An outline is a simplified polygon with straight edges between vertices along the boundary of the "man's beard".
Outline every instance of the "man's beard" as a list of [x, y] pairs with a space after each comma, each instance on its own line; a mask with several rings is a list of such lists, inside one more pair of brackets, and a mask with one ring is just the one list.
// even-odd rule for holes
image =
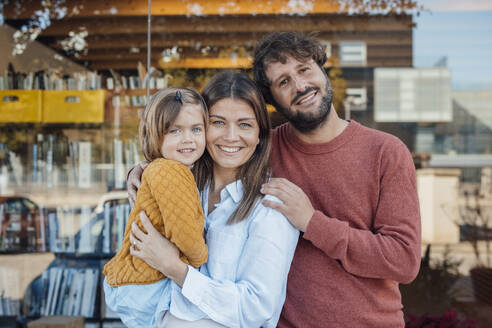
[[[310, 112], [294, 111], [289, 108], [282, 107], [278, 103], [274, 104], [276, 108], [294, 127], [297, 131], [304, 133], [310, 132], [323, 125], [326, 121], [331, 109], [333, 97], [332, 88], [328, 79], [325, 86], [326, 95], [322, 97], [318, 110], [314, 112]], [[312, 87], [307, 89], [302, 93], [297, 94], [292, 103], [295, 103], [299, 98], [316, 89]]]

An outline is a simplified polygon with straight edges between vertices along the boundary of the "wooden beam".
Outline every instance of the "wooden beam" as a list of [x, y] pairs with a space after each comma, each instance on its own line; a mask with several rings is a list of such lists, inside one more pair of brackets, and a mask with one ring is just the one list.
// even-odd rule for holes
[[397, 44], [389, 46], [390, 45], [377, 45], [369, 45], [367, 48], [367, 54], [368, 58], [371, 57], [407, 57], [412, 55], [412, 45], [397, 45]]
[[[370, 67], [412, 67], [413, 63], [413, 58], [412, 56], [408, 56], [406, 57], [368, 57], [367, 62], [367, 66]], [[343, 66], [342, 69], [343, 71]]]
[[[131, 52], [127, 49], [110, 48], [100, 49], [95, 49], [91, 48], [85, 55], [80, 55], [77, 60], [89, 61], [98, 60], [103, 60], [116, 59], [114, 60], [126, 59], [139, 60], [145, 63], [146, 59], [146, 49], [142, 48], [137, 48], [138, 52]], [[385, 45], [377, 44], [371, 44], [367, 46], [367, 54], [368, 58], [373, 57], [407, 57], [412, 55], [412, 46], [409, 44], [398, 45], [400, 44]], [[193, 47], [183, 47], [179, 49], [179, 54], [181, 58], [208, 58], [229, 57], [228, 53], [233, 51], [223, 52], [221, 48], [213, 49], [205, 54]], [[151, 58], [154, 60], [158, 60], [162, 58], [162, 53], [164, 49], [153, 47], [151, 53]], [[332, 47], [332, 54], [338, 54], [338, 45], [334, 44]]]
[[[294, 30], [307, 32], [312, 31], [335, 31], [339, 32], [350, 31], [399, 31], [412, 30], [412, 16], [351, 16], [331, 14], [313, 14], [304, 16], [267, 15], [253, 16], [189, 16], [158, 16], [152, 18], [152, 33], [207, 33], [263, 32]], [[147, 17], [109, 17], [104, 19], [94, 18], [71, 18], [60, 20], [53, 20], [51, 26], [41, 33], [45, 36], [67, 35], [71, 31], [77, 31], [82, 27], [86, 29], [90, 35], [97, 34], [147, 34]]]
[[[251, 68], [251, 59], [247, 58], [239, 58], [235, 59], [227, 58], [182, 58], [168, 62], [152, 59], [152, 66], [164, 69], [173, 69], [177, 68], [194, 69], [212, 69]], [[106, 60], [94, 60], [89, 63], [89, 68], [94, 70], [119, 69], [127, 69], [136, 70], [139, 59], [108, 59]], [[366, 67], [411, 67], [413, 63], [413, 56], [397, 56], [387, 57], [368, 57]], [[360, 66], [341, 66], [342, 71], [346, 68]], [[144, 62], [143, 57], [139, 61]], [[332, 64], [328, 63], [327, 68]]]
[[185, 58], [181, 59], [175, 60], [168, 62], [163, 61], [165, 60], [159, 60], [159, 67], [164, 69], [169, 68], [181, 68], [198, 69], [211, 68], [215, 69], [236, 68], [244, 68], [244, 69], [252, 67], [252, 60], [249, 58], [237, 58], [233, 59], [229, 58]]
[[[92, 70], [107, 70], [111, 69], [118, 70], [137, 70], [138, 60], [106, 60], [102, 61], [94, 61], [90, 63], [88, 67]], [[158, 67], [158, 62], [153, 60], [152, 59], [151, 66]]]
[[[307, 0], [302, 2], [279, 0], [258, 1], [254, 0], [232, 0], [228, 1], [218, 0], [152, 0], [151, 15], [193, 15], [197, 16], [206, 15], [250, 15], [273, 14], [298, 14], [302, 15], [313, 13], [336, 13], [342, 11], [337, 0]], [[61, 4], [59, 8], [65, 8], [68, 16], [88, 17], [135, 16], [147, 16], [147, 0], [128, 0], [124, 1], [112, 0], [68, 0]], [[27, 19], [33, 16], [36, 10], [45, 10], [40, 1], [23, 0], [19, 1], [11, 1], [4, 7], [4, 14], [7, 19]], [[46, 2], [51, 4], [54, 2]]]
[[[171, 48], [175, 46], [182, 47], [194, 47], [199, 50], [207, 46], [214, 47], [230, 47], [237, 46], [254, 47], [263, 34], [257, 33], [210, 33], [198, 34], [188, 33], [180, 34], [176, 33], [174, 34], [162, 34], [152, 35], [152, 48], [162, 49]], [[387, 31], [369, 32], [358, 32], [346, 31], [341, 33], [333, 32], [321, 32], [316, 36], [321, 40], [327, 41], [336, 44], [343, 41], [364, 41], [368, 45], [412, 45], [412, 32], [408, 31], [386, 32]], [[86, 39], [89, 50], [100, 49], [127, 49], [127, 53], [131, 48], [138, 48], [142, 51], [146, 51], [147, 43], [147, 37], [141, 34], [139, 35], [131, 34], [133, 35], [89, 35]], [[52, 40], [39, 39], [49, 46], [56, 49], [62, 49], [60, 42], [63, 38]]]

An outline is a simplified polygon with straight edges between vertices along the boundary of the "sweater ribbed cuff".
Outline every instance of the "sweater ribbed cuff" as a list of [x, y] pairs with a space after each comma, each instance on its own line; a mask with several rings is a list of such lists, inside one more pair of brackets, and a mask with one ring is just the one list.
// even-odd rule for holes
[[335, 259], [341, 259], [345, 257], [348, 241], [348, 234], [349, 226], [348, 222], [341, 221], [334, 218], [327, 217], [320, 211], [315, 211], [315, 212], [303, 236], [303, 238], [312, 242], [314, 246], [320, 249], [329, 256]]

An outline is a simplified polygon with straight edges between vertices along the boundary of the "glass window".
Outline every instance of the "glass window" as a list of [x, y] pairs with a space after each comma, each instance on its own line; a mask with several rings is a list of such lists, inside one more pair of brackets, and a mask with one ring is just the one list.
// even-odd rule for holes
[[366, 42], [340, 42], [339, 49], [340, 64], [343, 66], [366, 66], [367, 57]]

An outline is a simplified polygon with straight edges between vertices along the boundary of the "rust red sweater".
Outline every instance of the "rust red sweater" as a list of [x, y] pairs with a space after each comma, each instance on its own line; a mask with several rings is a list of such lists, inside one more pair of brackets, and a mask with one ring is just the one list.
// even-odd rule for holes
[[306, 144], [296, 137], [290, 125], [286, 124], [275, 130], [271, 157], [274, 175], [278, 177], [285, 177], [303, 189], [310, 199], [316, 211], [298, 244], [289, 274], [286, 299], [278, 327], [379, 327], [403, 327], [404, 323], [398, 283], [410, 283], [418, 272], [421, 250], [420, 217], [416, 186], [415, 170], [411, 156], [405, 145], [394, 136], [365, 127], [351, 120], [346, 129], [332, 141], [322, 144]]

